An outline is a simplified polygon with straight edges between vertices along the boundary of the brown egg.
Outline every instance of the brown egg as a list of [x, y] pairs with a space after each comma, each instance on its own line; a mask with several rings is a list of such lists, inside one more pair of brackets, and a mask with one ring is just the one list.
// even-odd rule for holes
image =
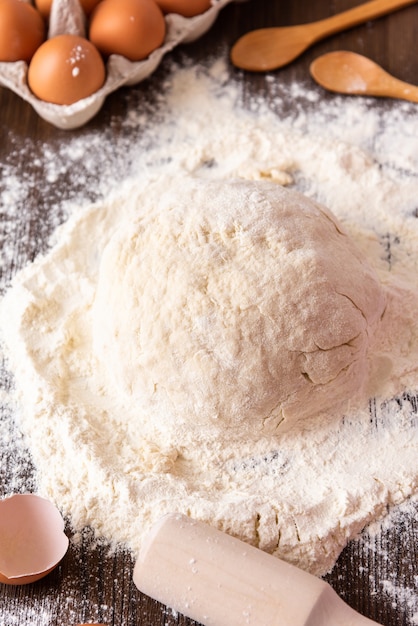
[[[35, 5], [40, 13], [44, 16], [45, 19], [49, 17], [53, 0], [35, 0]], [[81, 7], [88, 16], [100, 0], [80, 0]]]
[[33, 57], [28, 70], [28, 84], [33, 93], [42, 100], [61, 105], [68, 105], [91, 95], [97, 91], [103, 84], [105, 80], [105, 67], [102, 57], [94, 45], [85, 38], [69, 34], [63, 34], [52, 38], [43, 43]]
[[90, 15], [95, 7], [96, 7], [100, 0], [80, 0], [81, 5], [84, 11], [87, 15]]
[[43, 19], [39, 12], [32, 6], [24, 2], [17, 0], [0, 0], [0, 61], [13, 62], [23, 60], [29, 62], [35, 51], [42, 43], [45, 38], [45, 24]]
[[90, 22], [89, 38], [105, 56], [112, 54], [122, 55], [132, 61], [144, 60], [154, 50], [163, 44], [166, 28], [164, 17], [162, 12], [154, 0], [102, 0], [93, 11]]
[[185, 17], [192, 17], [202, 13], [209, 9], [211, 5], [211, 0], [155, 0], [161, 9], [165, 14], [172, 13], [180, 14]]

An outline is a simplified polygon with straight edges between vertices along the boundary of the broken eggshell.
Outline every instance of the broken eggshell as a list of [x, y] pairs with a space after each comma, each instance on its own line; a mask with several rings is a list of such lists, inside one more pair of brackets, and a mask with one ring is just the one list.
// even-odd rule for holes
[[33, 494], [20, 494], [7, 497], [0, 501], [0, 582], [15, 585], [21, 585], [36, 581], [50, 573], [59, 563], [67, 551], [69, 542], [68, 537], [64, 533], [64, 522], [59, 512], [51, 502]]

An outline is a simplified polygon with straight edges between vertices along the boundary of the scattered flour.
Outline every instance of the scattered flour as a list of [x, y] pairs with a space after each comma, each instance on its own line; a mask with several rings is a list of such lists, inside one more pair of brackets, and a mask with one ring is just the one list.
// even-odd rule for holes
[[[144, 532], [162, 513], [173, 509], [190, 513], [321, 576], [332, 567], [344, 545], [370, 523], [417, 492], [418, 413], [417, 400], [418, 331], [415, 321], [418, 299], [417, 219], [418, 125], [411, 104], [376, 110], [368, 100], [335, 98], [319, 103], [317, 91], [295, 84], [285, 93], [272, 77], [265, 77], [271, 108], [259, 99], [249, 99], [245, 108], [239, 103], [242, 96], [223, 63], [217, 62], [205, 70], [173, 68], [164, 85], [165, 95], [156, 110], [128, 114], [115, 150], [113, 134], [84, 136], [58, 149], [54, 159], [42, 162], [49, 185], [56, 186], [72, 166], [79, 208], [72, 197], [61, 202], [51, 218], [50, 231], [69, 214], [66, 224], [55, 231], [52, 251], [25, 268], [10, 291], [14, 314], [3, 306], [2, 328], [24, 405], [20, 418], [36, 467], [40, 493], [54, 500], [69, 517], [77, 531], [90, 524], [99, 535], [137, 550]], [[116, 217], [126, 210], [125, 198], [138, 190], [147, 178], [182, 173], [213, 179], [267, 180], [294, 188], [331, 209], [367, 257], [388, 293], [388, 315], [379, 332], [372, 367], [371, 401], [362, 408], [333, 413], [332, 419], [307, 419], [302, 431], [290, 432], [276, 441], [262, 439], [231, 449], [227, 441], [184, 448], [174, 459], [172, 448], [151, 445], [132, 433], [127, 416], [134, 407], [120, 406], [105, 389], [100, 404], [86, 392], [82, 398], [83, 378], [91, 369], [87, 361], [69, 363], [73, 373], [78, 366], [80, 379], [67, 380], [68, 366], [61, 357], [75, 355], [74, 336], [50, 325], [52, 312], [67, 321], [94, 296], [95, 278], [82, 271], [82, 259], [110, 236]], [[14, 217], [33, 182], [4, 178], [6, 214], [5, 239], [14, 231]], [[80, 287], [65, 310], [58, 310], [68, 282]], [[53, 368], [60, 386], [47, 381], [42, 371]], [[97, 189], [89, 195], [81, 189], [98, 175]], [[399, 593], [391, 579], [383, 586], [386, 593]], [[2, 252], [6, 265], [12, 254], [6, 245]], [[284, 113], [283, 102], [291, 101], [292, 109]], [[139, 132], [145, 122], [148, 130]]]

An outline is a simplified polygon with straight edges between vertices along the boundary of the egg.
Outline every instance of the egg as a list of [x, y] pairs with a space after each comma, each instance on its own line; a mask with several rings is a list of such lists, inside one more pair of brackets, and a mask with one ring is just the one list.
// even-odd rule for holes
[[29, 62], [37, 48], [41, 45], [45, 38], [46, 31], [44, 21], [41, 15], [33, 6], [19, 0], [0, 0], [0, 61], [8, 62], [23, 61]]
[[102, 0], [93, 11], [90, 21], [89, 38], [106, 57], [112, 54], [121, 55], [132, 61], [139, 61], [147, 58], [152, 51], [161, 46], [165, 38], [166, 26], [163, 13], [154, 0]]
[[[49, 18], [51, 10], [53, 0], [35, 0], [35, 5], [39, 11], [45, 18]], [[80, 0], [80, 4], [86, 15], [89, 15], [100, 0]]]
[[40, 46], [34, 55], [28, 69], [28, 83], [31, 90], [39, 99], [56, 104], [68, 105], [94, 94], [103, 85], [106, 75], [104, 62], [96, 47], [85, 38], [70, 34], [62, 34], [47, 40]]
[[209, 9], [211, 5], [211, 0], [155, 0], [164, 14], [173, 13], [179, 14], [185, 17], [192, 17], [202, 13]]

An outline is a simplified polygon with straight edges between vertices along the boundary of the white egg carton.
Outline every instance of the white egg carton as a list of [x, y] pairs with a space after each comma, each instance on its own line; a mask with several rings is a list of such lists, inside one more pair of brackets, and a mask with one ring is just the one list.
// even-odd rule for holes
[[[212, 5], [205, 13], [188, 19], [176, 14], [166, 15], [166, 37], [163, 45], [152, 52], [147, 59], [134, 63], [119, 55], [110, 55], [106, 65], [106, 80], [103, 86], [92, 95], [69, 105], [58, 105], [45, 102], [34, 96], [27, 84], [27, 63], [23, 61], [13, 62], [0, 62], [0, 85], [9, 88], [32, 105], [40, 117], [59, 128], [70, 129], [80, 127], [96, 115], [102, 106], [107, 95], [122, 86], [137, 84], [152, 74], [156, 69], [164, 56], [178, 44], [191, 42], [197, 39], [210, 29], [221, 9], [233, 0], [212, 0]], [[86, 36], [87, 24], [85, 15], [78, 0], [53, 0], [49, 23], [48, 38], [64, 33], [68, 33]]]

